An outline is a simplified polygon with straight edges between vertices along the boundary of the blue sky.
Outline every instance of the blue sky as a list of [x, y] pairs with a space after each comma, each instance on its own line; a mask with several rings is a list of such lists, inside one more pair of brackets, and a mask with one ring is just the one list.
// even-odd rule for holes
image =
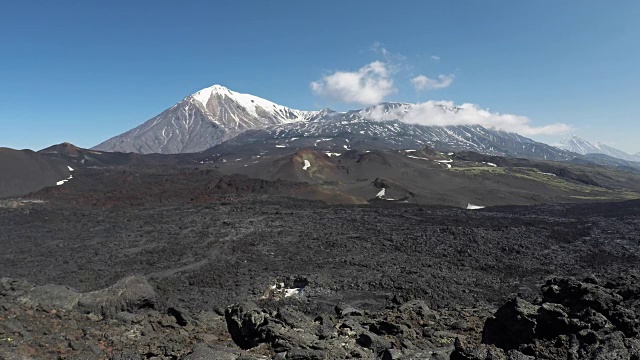
[[[439, 100], [474, 104], [501, 113], [525, 116], [534, 128], [561, 122], [574, 128], [569, 131], [592, 141], [599, 140], [632, 153], [640, 151], [640, 100], [640, 20], [640, 2], [634, 0], [610, 2], [589, 0], [553, 1], [374, 1], [188, 1], [23, 1], [0, 4], [0, 146], [38, 149], [65, 140], [87, 148], [139, 124], [197, 90], [218, 83], [240, 92], [250, 93], [293, 108], [310, 110], [331, 107], [340, 110], [363, 107], [363, 102], [345, 98], [326, 82], [335, 72], [355, 73], [373, 63], [383, 64], [392, 88], [383, 100], [414, 102]], [[422, 82], [427, 88], [416, 92], [410, 80], [421, 75], [437, 82]], [[568, 134], [537, 134], [536, 139], [552, 142]], [[313, 91], [313, 81], [324, 86]]]

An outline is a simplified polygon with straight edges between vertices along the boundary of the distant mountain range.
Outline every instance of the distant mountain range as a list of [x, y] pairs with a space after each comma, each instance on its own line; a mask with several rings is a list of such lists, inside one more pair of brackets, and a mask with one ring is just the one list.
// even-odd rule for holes
[[[219, 85], [214, 85], [189, 96], [165, 111], [135, 128], [95, 146], [94, 150], [119, 152], [175, 154], [201, 152], [223, 143], [227, 146], [244, 146], [313, 147], [319, 150], [339, 150], [414, 149], [429, 145], [440, 151], [454, 151], [469, 150], [491, 155], [509, 156], [561, 161], [572, 159], [576, 154], [512, 133], [485, 128], [481, 126], [427, 126], [402, 123], [403, 115], [409, 112], [415, 104], [399, 103], [385, 103], [364, 109], [344, 112], [338, 112], [328, 109], [320, 111], [304, 111], [292, 109], [255, 96], [236, 92]], [[456, 112], [455, 108], [441, 107], [442, 112]], [[374, 113], [383, 115], [383, 121], [373, 118]]]
[[[288, 148], [292, 150], [311, 147], [319, 151], [340, 152], [350, 150], [392, 150], [415, 149], [430, 146], [442, 152], [472, 151], [493, 156], [503, 156], [558, 161], [593, 162], [606, 165], [634, 167], [638, 164], [627, 164], [617, 161], [640, 162], [640, 154], [632, 155], [600, 143], [593, 144], [576, 136], [572, 136], [563, 140], [560, 146], [551, 146], [514, 133], [491, 129], [476, 125], [440, 126], [423, 126], [403, 121], [418, 105], [406, 103], [384, 103], [363, 109], [341, 112], [328, 109], [317, 111], [301, 111], [277, 104], [256, 96], [236, 92], [219, 85], [215, 85], [188, 96], [173, 106], [137, 127], [95, 146], [92, 150], [141, 154], [182, 154], [204, 152], [210, 154], [220, 154], [224, 152], [248, 152], [259, 153], [271, 148]], [[457, 112], [459, 108], [439, 106], [442, 112]]]
[[628, 161], [640, 161], [640, 153], [632, 155], [620, 150], [604, 144], [597, 142], [594, 144], [588, 141], [574, 135], [562, 140], [559, 148], [582, 155], [595, 154], [603, 154], [612, 157]]
[[[289, 148], [293, 149], [308, 148], [339, 153], [351, 150], [388, 150], [417, 149], [428, 145], [442, 152], [473, 151], [489, 155], [532, 158], [559, 161], [571, 160], [574, 155], [570, 153], [516, 134], [484, 128], [478, 125], [464, 126], [427, 126], [408, 124], [398, 120], [378, 121], [367, 118], [368, 109], [345, 112], [337, 112], [325, 110], [308, 121], [274, 126], [263, 129], [249, 130], [222, 144], [208, 150], [206, 152], [235, 152], [239, 149], [248, 149], [253, 148], [253, 152], [258, 152], [266, 147]], [[387, 103], [376, 106], [385, 108], [390, 107], [407, 106], [407, 104]]]

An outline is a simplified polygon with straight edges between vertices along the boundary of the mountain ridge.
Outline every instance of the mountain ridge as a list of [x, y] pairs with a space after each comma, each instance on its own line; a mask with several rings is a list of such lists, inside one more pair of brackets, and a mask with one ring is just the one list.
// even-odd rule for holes
[[561, 144], [556, 147], [582, 155], [597, 154], [604, 154], [616, 158], [629, 161], [640, 161], [640, 153], [633, 155], [600, 142], [593, 143], [586, 140], [575, 135], [570, 135], [572, 136], [562, 139]]
[[[514, 133], [488, 128], [477, 125], [420, 125], [404, 119], [416, 104], [387, 102], [361, 109], [342, 112], [326, 109], [318, 111], [306, 111], [290, 108], [253, 95], [233, 91], [221, 85], [214, 85], [189, 95], [176, 104], [131, 130], [111, 138], [91, 149], [102, 151], [147, 154], [153, 153], [168, 154], [193, 153], [205, 151], [220, 146], [226, 147], [250, 144], [254, 146], [303, 147], [320, 147], [328, 151], [345, 151], [356, 147], [361, 150], [392, 149], [414, 149], [429, 145], [441, 151], [456, 151], [469, 150], [491, 155], [532, 158], [545, 160], [568, 161], [577, 155]], [[439, 105], [443, 112], [456, 112], [461, 108]], [[283, 138], [288, 138], [287, 144], [281, 142]]]

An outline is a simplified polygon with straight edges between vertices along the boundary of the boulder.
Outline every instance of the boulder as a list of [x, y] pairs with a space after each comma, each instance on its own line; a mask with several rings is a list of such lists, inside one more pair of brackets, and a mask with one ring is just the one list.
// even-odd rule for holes
[[315, 322], [319, 325], [317, 329], [316, 335], [321, 339], [329, 338], [333, 336], [337, 333], [336, 328], [336, 324], [335, 320], [331, 315], [327, 314], [322, 314], [316, 317]]
[[368, 331], [366, 331], [359, 335], [356, 341], [357, 344], [365, 348], [371, 349], [376, 356], [382, 356], [386, 350], [391, 348], [390, 342], [383, 337]]
[[154, 308], [156, 304], [156, 294], [154, 290], [144, 277], [138, 276], [132, 276], [120, 280], [114, 285], [108, 288], [92, 292], [81, 294], [78, 304], [79, 308], [86, 313], [91, 313], [100, 314], [106, 318], [112, 318], [120, 312], [130, 312], [134, 313], [140, 309], [149, 308]]
[[537, 316], [536, 318], [537, 322], [536, 335], [541, 338], [551, 339], [563, 334], [568, 334], [570, 329], [570, 320], [565, 307], [559, 304], [545, 303], [540, 306], [537, 312]]
[[277, 352], [290, 351], [294, 349], [307, 349], [312, 348], [318, 337], [311, 333], [307, 332], [307, 329], [293, 328], [291, 327], [276, 321], [268, 321], [261, 329], [261, 333], [266, 341], [270, 342], [273, 349]]
[[369, 327], [370, 331], [378, 335], [389, 335], [393, 336], [404, 335], [409, 333], [409, 328], [405, 325], [401, 324], [397, 324], [386, 320], [375, 320]]
[[623, 297], [611, 290], [595, 284], [588, 283], [584, 283], [572, 278], [560, 278], [556, 277], [548, 280], [542, 288], [543, 296], [543, 302], [561, 304], [575, 311], [580, 311], [587, 308], [591, 308], [605, 315], [611, 312], [623, 301]]
[[522, 344], [530, 343], [535, 337], [536, 328], [537, 324], [536, 319], [539, 307], [519, 298], [513, 298], [497, 310], [494, 317], [487, 319], [483, 330], [482, 339], [482, 343], [493, 344], [504, 349], [516, 349]]
[[0, 278], [0, 296], [14, 298], [23, 295], [32, 288], [32, 285], [26, 281], [3, 277], [4, 278]]
[[[640, 359], [640, 324], [636, 299], [637, 289], [634, 276], [632, 284], [627, 285], [621, 280], [601, 286], [601, 281], [592, 277], [583, 282], [570, 278], [556, 278], [548, 280], [542, 288], [543, 296], [540, 306], [532, 305], [521, 299], [512, 299], [499, 309], [492, 318], [487, 319], [483, 332], [483, 343], [490, 344], [506, 350], [509, 358], [520, 358], [533, 355], [538, 358], [554, 358], [559, 354], [567, 354], [569, 358], [610, 359]], [[456, 354], [465, 354], [461, 359], [472, 358], [463, 346], [456, 349]], [[522, 356], [510, 350], [518, 350], [522, 352]]]
[[454, 349], [450, 357], [451, 360], [495, 360], [502, 359], [507, 360], [503, 350], [497, 348], [492, 345], [478, 344], [472, 343], [461, 337], [458, 337], [454, 343]]
[[35, 287], [28, 291], [26, 295], [22, 298], [20, 300], [28, 304], [35, 306], [48, 307], [56, 309], [69, 310], [73, 309], [77, 305], [81, 295], [76, 291], [70, 287], [58, 285], [52, 285], [39, 286]]
[[188, 314], [186, 310], [178, 306], [172, 306], [174, 307], [169, 307], [167, 310], [167, 314], [175, 318], [176, 324], [180, 326], [186, 326], [194, 321], [191, 318]]
[[259, 328], [263, 326], [267, 323], [267, 316], [255, 303], [249, 302], [237, 304], [228, 307], [225, 311], [225, 320], [227, 324], [227, 328], [234, 342], [242, 349], [249, 349], [255, 347], [260, 343], [266, 341]]

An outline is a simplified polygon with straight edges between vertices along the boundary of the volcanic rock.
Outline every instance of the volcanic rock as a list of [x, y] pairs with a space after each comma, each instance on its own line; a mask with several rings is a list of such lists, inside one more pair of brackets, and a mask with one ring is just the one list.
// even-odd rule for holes
[[[606, 288], [593, 281], [582, 282], [572, 278], [555, 277], [548, 280], [542, 288], [543, 297], [541, 306], [536, 306], [518, 298], [510, 300], [485, 322], [482, 342], [507, 350], [517, 350], [537, 358], [555, 358], [563, 354], [571, 358], [616, 359], [636, 359], [640, 357], [640, 338], [638, 334], [638, 305], [629, 295], [627, 286], [618, 286], [611, 282]], [[470, 358], [468, 349], [461, 345], [456, 347], [456, 356]], [[620, 291], [628, 296], [626, 302]]]
[[248, 302], [234, 305], [227, 308], [225, 312], [225, 318], [229, 333], [236, 344], [243, 349], [248, 349], [256, 346], [261, 342], [266, 340], [259, 328], [266, 324], [267, 320], [266, 316], [258, 306], [254, 303]]
[[87, 313], [101, 314], [103, 316], [108, 318], [113, 317], [118, 313], [123, 311], [134, 312], [140, 309], [149, 308], [154, 308], [156, 301], [156, 293], [146, 279], [140, 276], [130, 276], [119, 281], [114, 285], [105, 289], [83, 294], [79, 298], [78, 305], [81, 310]]

